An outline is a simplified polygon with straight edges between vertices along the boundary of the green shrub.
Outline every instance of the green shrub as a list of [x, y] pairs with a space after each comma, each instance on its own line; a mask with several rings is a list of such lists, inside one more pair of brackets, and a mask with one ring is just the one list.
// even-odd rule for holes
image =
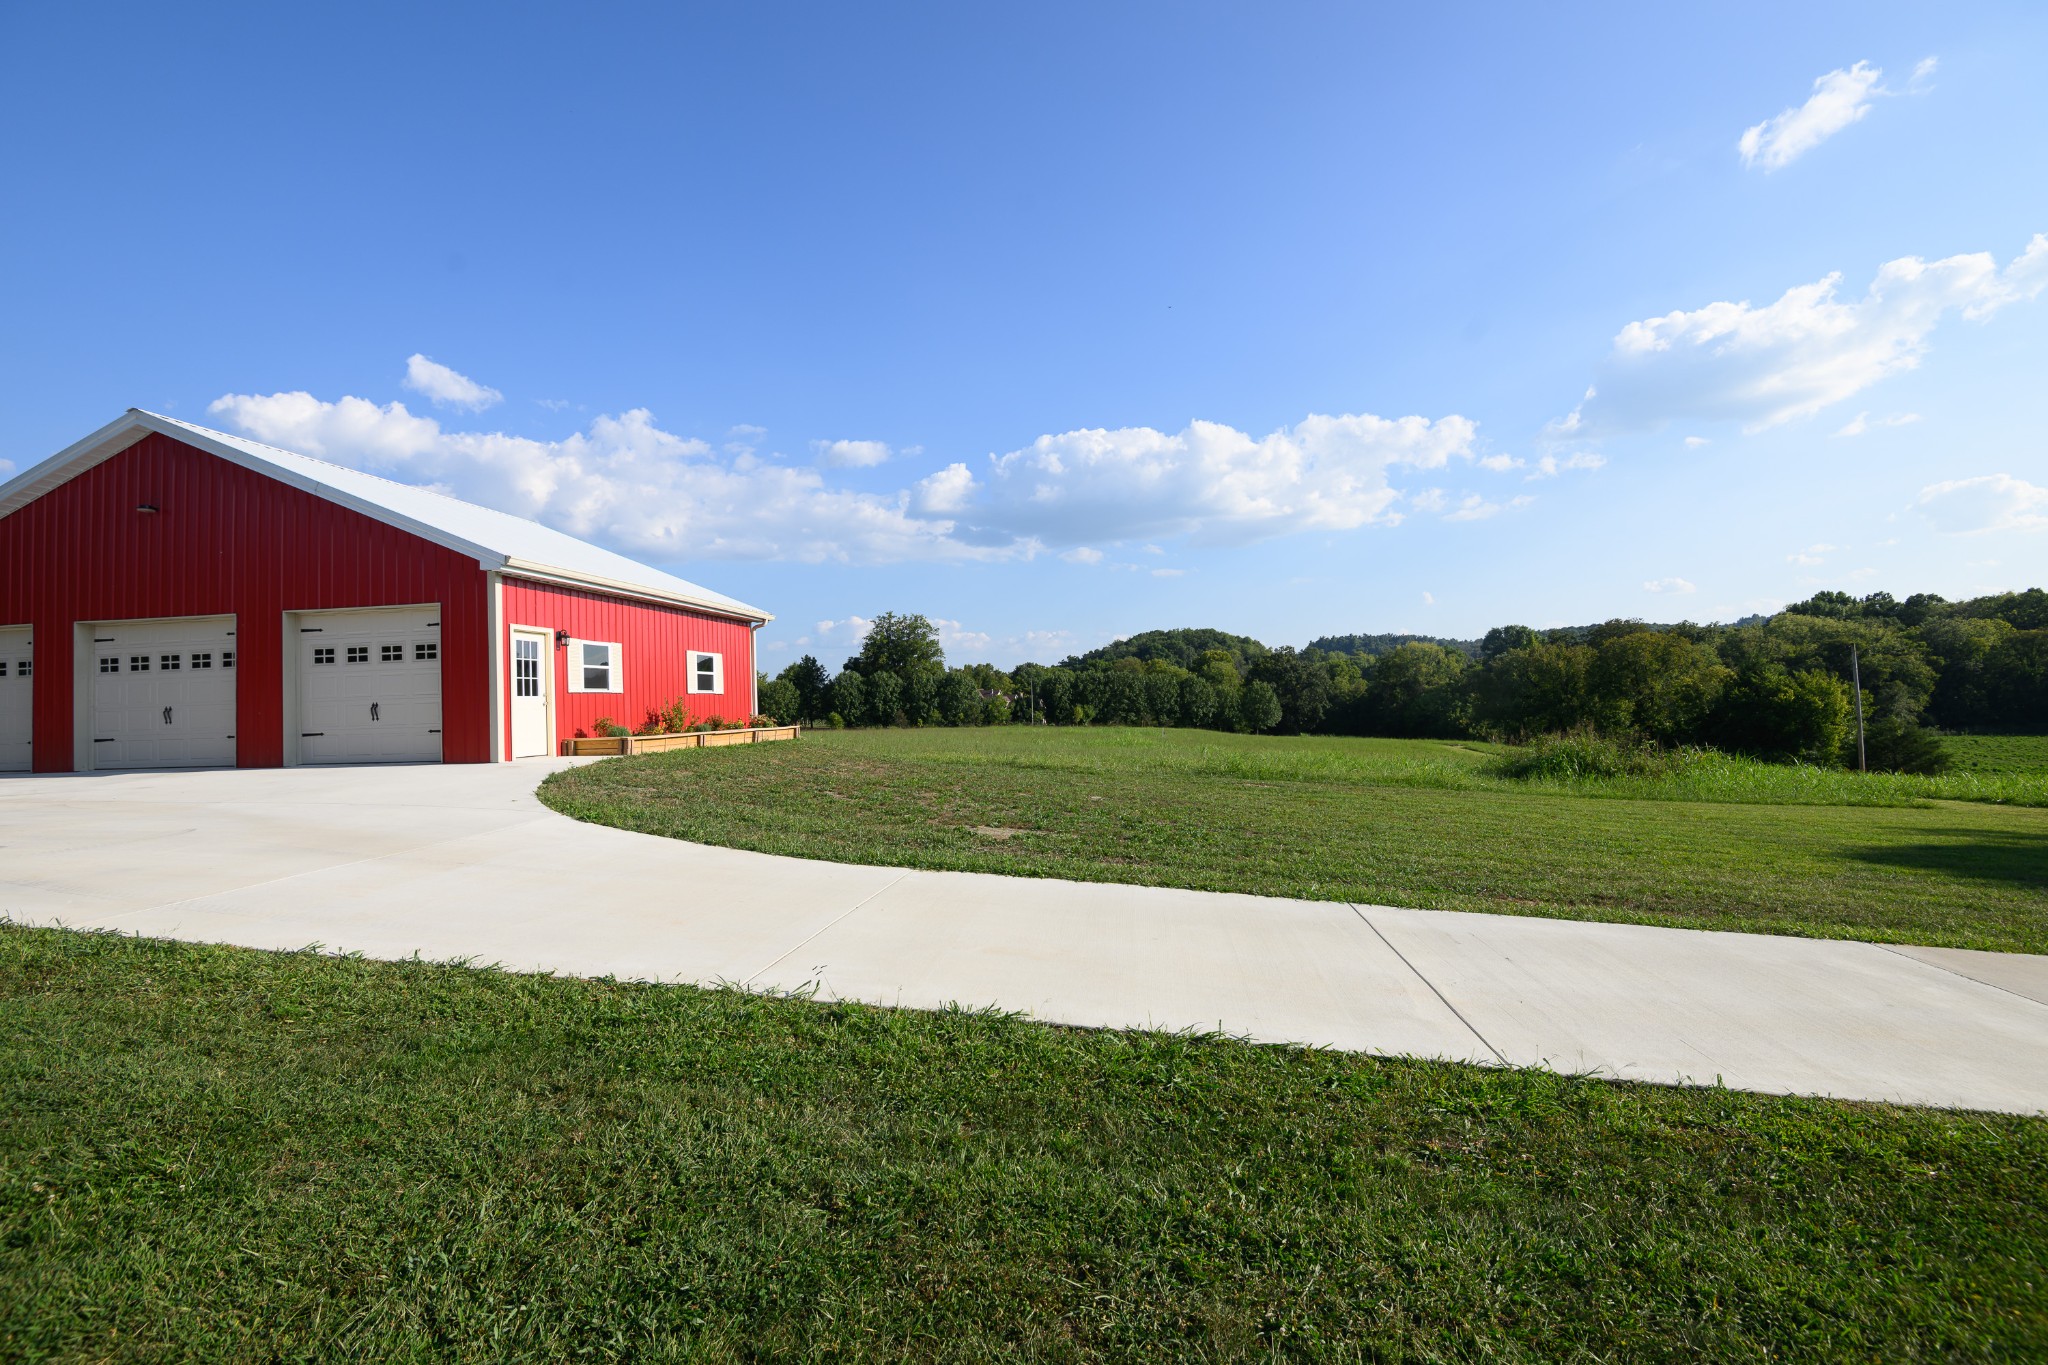
[[1573, 781], [1594, 778], [1657, 776], [1672, 772], [1680, 761], [1672, 753], [1633, 737], [1615, 738], [1586, 727], [1580, 727], [1566, 732], [1541, 736], [1524, 745], [1512, 747], [1489, 764], [1488, 771], [1495, 776], [1522, 780]]
[[[1872, 771], [1935, 775], [1946, 771], [1952, 763], [1939, 735], [1933, 730], [1897, 717], [1886, 717], [1869, 725], [1866, 731], [1865, 750], [1868, 766]], [[1853, 733], [1846, 747], [1848, 760], [1853, 764], [1855, 749]]]

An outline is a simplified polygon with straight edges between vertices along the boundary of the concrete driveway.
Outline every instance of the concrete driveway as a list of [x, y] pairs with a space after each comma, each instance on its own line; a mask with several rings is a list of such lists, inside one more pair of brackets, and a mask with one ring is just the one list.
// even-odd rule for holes
[[2048, 1111], [2048, 957], [1910, 948], [831, 864], [699, 846], [575, 823], [542, 808], [532, 790], [556, 762], [517, 765], [228, 771], [0, 778], [0, 911], [15, 920], [283, 950], [312, 944], [384, 958], [469, 958], [518, 970], [750, 986], [915, 1007], [994, 1006], [1079, 1025], [1220, 1030], [1261, 1040], [1592, 1073], [1602, 1076], [2031, 1113]]

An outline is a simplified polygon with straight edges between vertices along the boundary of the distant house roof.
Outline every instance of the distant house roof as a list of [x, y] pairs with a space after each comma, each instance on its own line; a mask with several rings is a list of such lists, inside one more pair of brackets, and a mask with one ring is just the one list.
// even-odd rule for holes
[[486, 570], [651, 598], [758, 622], [774, 619], [764, 611], [530, 520], [463, 501], [430, 489], [406, 484], [147, 411], [131, 408], [124, 416], [0, 486], [1, 518], [156, 432], [473, 558]]

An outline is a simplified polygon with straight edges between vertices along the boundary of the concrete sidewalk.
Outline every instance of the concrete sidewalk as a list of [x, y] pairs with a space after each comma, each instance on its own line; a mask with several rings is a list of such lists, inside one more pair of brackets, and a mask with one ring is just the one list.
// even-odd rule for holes
[[1874, 945], [831, 864], [704, 847], [575, 823], [545, 810], [531, 791], [556, 762], [517, 765], [238, 771], [0, 778], [0, 911], [15, 920], [268, 948], [324, 947], [382, 957], [471, 958], [515, 969], [750, 986], [915, 1007], [994, 1006], [1072, 1024], [1220, 1030], [1264, 1040], [1595, 1073], [1604, 1076], [2031, 1113], [2048, 1112], [2048, 957]]

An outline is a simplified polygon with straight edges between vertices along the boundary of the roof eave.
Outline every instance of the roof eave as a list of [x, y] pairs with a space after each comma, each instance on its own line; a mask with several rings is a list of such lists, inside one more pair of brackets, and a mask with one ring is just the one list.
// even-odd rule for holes
[[645, 585], [509, 557], [499, 566], [499, 572], [534, 580], [585, 588], [613, 595], [626, 596], [684, 607], [695, 611], [764, 624], [775, 619], [773, 615], [743, 603], [726, 599], [703, 598], [665, 591]]

